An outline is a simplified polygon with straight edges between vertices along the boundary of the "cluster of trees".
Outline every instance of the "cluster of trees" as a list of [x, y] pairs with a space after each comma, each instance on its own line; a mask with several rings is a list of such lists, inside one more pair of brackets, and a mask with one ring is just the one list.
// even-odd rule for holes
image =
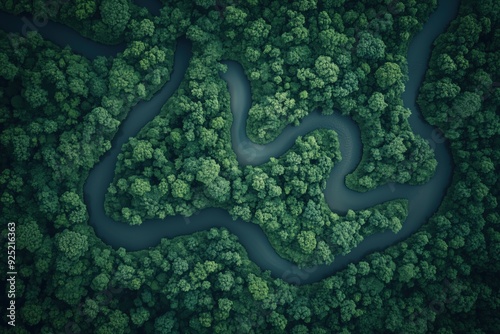
[[116, 44], [122, 41], [128, 24], [131, 23], [132, 15], [135, 10], [146, 10], [136, 6], [128, 0], [80, 0], [74, 1], [60, 0], [38, 1], [20, 0], [22, 1], [5, 1], [0, 4], [1, 9], [17, 14], [25, 13], [25, 12], [33, 14], [33, 18], [40, 22], [44, 22], [49, 19], [61, 22], [77, 30], [83, 35], [107, 44]]
[[[106, 209], [114, 219], [134, 224], [140, 224], [147, 219], [160, 218], [175, 214], [188, 215], [207, 207], [220, 207], [226, 209], [233, 217], [257, 223], [263, 228], [273, 245], [281, 255], [303, 265], [330, 262], [335, 254], [346, 253], [362, 241], [364, 236], [386, 229], [398, 231], [407, 214], [405, 201], [393, 201], [357, 213], [351, 210], [343, 217], [331, 212], [324, 199], [326, 180], [335, 162], [339, 160], [338, 141], [335, 133], [328, 130], [317, 130], [304, 137], [299, 137], [294, 146], [279, 159], [271, 158], [269, 162], [256, 167], [252, 166], [239, 167], [229, 143], [230, 114], [227, 91], [215, 74], [212, 85], [207, 86], [192, 79], [192, 70], [188, 69], [186, 80], [181, 86], [178, 93], [167, 102], [162, 113], [143, 129], [139, 135], [125, 144], [119, 156], [114, 180], [106, 197]], [[214, 100], [221, 107], [210, 115], [212, 100], [198, 100], [186, 94], [186, 85], [211, 94], [220, 94], [220, 100]], [[197, 62], [197, 50], [192, 60]]]
[[[306, 24], [305, 13], [316, 11], [316, 4], [286, 7], [272, 1], [262, 15], [254, 5], [223, 4], [218, 7], [206, 3], [196, 4], [192, 10], [196, 17], [186, 31], [187, 37], [194, 42], [194, 55], [180, 91], [166, 104], [161, 114], [124, 147], [106, 201], [107, 212], [115, 219], [137, 225], [149, 218], [162, 218], [175, 214], [190, 215], [202, 208], [216, 206], [227, 209], [234, 217], [253, 221], [261, 225], [280, 254], [301, 264], [332, 262], [334, 254], [347, 252], [360, 242], [367, 233], [389, 228], [397, 232], [406, 214], [405, 202], [398, 201], [378, 207], [383, 219], [370, 218], [372, 211], [340, 217], [330, 212], [323, 198], [326, 177], [339, 156], [337, 139], [321, 139], [323, 132], [310, 133], [303, 151], [311, 151], [311, 157], [304, 158], [300, 148], [294, 148], [284, 156], [259, 167], [239, 168], [229, 143], [230, 115], [227, 90], [217, 74], [224, 67], [218, 62], [225, 57], [241, 60], [252, 82], [253, 104], [247, 124], [258, 124], [260, 130], [266, 130], [271, 123], [276, 134], [288, 123], [277, 120], [266, 121], [252, 116], [257, 109], [266, 117], [277, 117], [298, 124], [301, 118], [316, 106], [326, 106], [324, 113], [333, 112], [332, 102], [350, 99], [349, 94], [359, 95], [361, 105], [353, 115], [361, 125], [365, 150], [362, 162], [356, 171], [346, 179], [348, 186], [361, 191], [373, 188], [386, 181], [415, 183], [426, 182], [437, 164], [426, 142], [413, 134], [407, 122], [409, 112], [401, 106], [400, 94], [403, 90], [401, 66], [405, 63], [399, 35], [381, 33], [388, 29], [380, 22], [392, 20], [392, 14], [386, 17], [380, 14], [383, 8], [352, 8], [346, 16], [354, 20], [368, 20], [363, 31], [350, 31], [338, 38], [347, 45], [335, 46], [339, 53], [332, 54], [332, 46], [322, 47], [342, 25], [342, 7], [332, 4]], [[355, 73], [363, 73], [363, 80], [371, 80], [367, 74], [374, 71], [376, 84], [383, 88], [384, 94], [367, 88], [360, 94]], [[284, 52], [293, 53], [299, 49], [307, 53], [291, 64], [281, 59]], [[346, 89], [335, 85], [339, 81], [352, 79], [356, 88], [341, 96], [335, 95]], [[358, 36], [362, 45], [356, 52], [360, 55], [359, 62], [350, 61]], [[268, 81], [272, 71], [282, 73], [285, 80], [273, 78], [274, 83]], [[413, 32], [420, 24], [417, 19], [403, 29]], [[306, 65], [312, 53], [319, 55], [309, 69]], [[348, 237], [341, 237], [343, 226], [348, 226], [351, 232]], [[431, 9], [427, 6], [421, 6], [418, 18]], [[397, 19], [404, 14], [404, 7], [393, 12]], [[232, 33], [246, 37], [240, 41], [233, 40]], [[266, 22], [272, 19], [278, 31], [274, 31]], [[364, 224], [368, 221], [377, 221], [376, 228]], [[287, 35], [290, 43], [284, 43], [281, 36]], [[333, 90], [335, 94], [324, 92], [322, 88]], [[400, 63], [382, 61], [383, 57]], [[381, 35], [392, 38], [383, 42]], [[383, 112], [389, 105], [394, 111]], [[253, 136], [249, 130], [250, 139], [261, 141]], [[320, 45], [318, 49], [309, 49], [312, 45]], [[324, 149], [318, 143], [329, 143]], [[311, 91], [318, 95], [309, 97]], [[123, 53], [129, 55], [130, 48]]]
[[[177, 36], [149, 30], [149, 37], [134, 28], [133, 22], [150, 22], [148, 11], [135, 13], [128, 29], [134, 31], [124, 52], [115, 58], [98, 57], [92, 61], [72, 53], [69, 48], [61, 49], [46, 41], [36, 32], [30, 32], [15, 39], [2, 32], [0, 59], [2, 63], [2, 126], [4, 130], [0, 136], [2, 151], [6, 154], [4, 174], [13, 177], [1, 198], [3, 205], [12, 205], [20, 192], [25, 191], [32, 194], [43, 215], [60, 226], [84, 222], [87, 214], [78, 208], [77, 214], [71, 211], [83, 205], [80, 196], [65, 208], [63, 197], [67, 192], [81, 194], [82, 178], [97, 161], [111, 146], [110, 142], [130, 107], [142, 99], [149, 97], [168, 80], [173, 61], [173, 48]], [[151, 45], [161, 35], [164, 43], [159, 47]], [[133, 53], [139, 42], [143, 51]], [[67, 210], [68, 214], [63, 214], [60, 210]], [[9, 8], [9, 1], [4, 5]], [[11, 182], [18, 179], [22, 182]], [[28, 6], [22, 10], [30, 10]], [[147, 61], [147, 68], [143, 65]]]
[[[19, 317], [13, 333], [143, 333], [196, 332], [219, 333], [328, 333], [332, 332], [489, 333], [500, 329], [497, 277], [500, 271], [499, 190], [500, 143], [499, 92], [500, 62], [500, 15], [495, 0], [462, 0], [459, 16], [436, 44], [418, 102], [426, 118], [441, 129], [451, 146], [456, 167], [454, 180], [438, 213], [414, 235], [382, 252], [374, 253], [317, 283], [299, 287], [271, 277], [251, 263], [237, 239], [222, 228], [168, 240], [144, 251], [113, 250], [96, 237], [87, 220], [81, 188], [90, 168], [107, 149], [121, 119], [135, 102], [154, 93], [169, 76], [172, 51], [165, 50], [165, 63], [148, 67], [126, 52], [113, 59], [97, 58], [92, 62], [29, 34], [15, 51], [0, 31], [0, 120], [3, 131], [1, 135], [0, 211], [4, 220], [16, 222], [17, 257], [16, 303]], [[285, 254], [303, 261], [316, 258], [320, 243], [328, 238], [337, 242], [347, 229], [355, 236], [356, 223], [369, 219], [375, 225], [392, 212], [404, 213], [405, 203], [396, 202], [343, 217], [317, 217], [332, 214], [321, 206], [322, 186], [329, 169], [338, 160], [336, 135], [329, 131], [316, 131], [298, 140], [295, 146], [284, 156], [257, 167], [238, 168], [229, 140], [230, 117], [227, 88], [217, 76], [222, 67], [214, 65], [223, 57], [219, 43], [227, 43], [209, 36], [205, 41], [206, 53], [198, 45], [185, 84], [165, 107], [165, 112], [124, 148], [113, 187], [117, 193], [106, 200], [113, 214], [122, 214], [113, 207], [114, 196], [130, 204], [141, 192], [146, 199], [156, 190], [159, 209], [141, 208], [139, 203], [127, 206], [142, 214], [159, 216], [166, 206], [161, 196], [167, 193], [172, 212], [186, 214], [206, 205], [226, 206], [236, 197], [239, 208], [232, 211], [233, 216], [260, 220], [274, 244], [301, 254]], [[230, 5], [200, 0], [193, 4], [166, 4], [161, 15], [171, 19], [160, 22], [143, 11], [129, 11], [130, 21], [148, 19], [156, 25], [151, 38], [134, 39], [134, 24], [126, 25], [122, 34], [128, 45], [141, 40], [152, 49], [160, 40], [166, 48], [173, 45], [173, 38], [184, 29], [189, 36], [203, 38], [207, 31], [190, 28], [211, 20], [266, 33], [266, 21], [254, 13], [257, 1]], [[354, 28], [356, 13], [367, 12], [381, 30], [390, 26], [390, 19], [373, 0], [350, 5], [341, 1], [325, 2], [340, 12], [353, 5], [344, 31]], [[395, 21], [412, 25], [422, 21], [434, 1], [420, 2], [409, 1], [388, 6], [389, 14], [406, 13], [407, 19]], [[281, 230], [295, 235], [294, 246], [273, 239], [273, 215], [293, 215], [300, 211], [296, 224]], [[359, 56], [377, 57], [385, 47], [361, 33]], [[115, 80], [122, 73], [132, 73], [144, 84], [145, 94]], [[104, 1], [77, 1], [83, 19], [95, 6], [93, 20], [104, 23], [96, 13]], [[316, 1], [297, 1], [288, 5], [293, 12], [309, 11], [305, 17], [322, 17], [314, 14]], [[382, 35], [405, 37], [408, 30], [395, 28], [395, 24]], [[292, 38], [307, 38], [306, 30], [294, 29]], [[342, 252], [342, 245], [329, 245], [331, 253]], [[59, 21], [72, 11], [55, 14]], [[375, 96], [369, 104], [380, 105], [380, 98]], [[183, 151], [196, 153], [191, 161]], [[331, 226], [321, 230], [320, 221]], [[231, 30], [224, 31], [230, 40]], [[28, 5], [23, 10], [34, 12]], [[246, 21], [237, 21], [246, 14]]]
[[[406, 78], [406, 54], [410, 37], [422, 26], [423, 18], [427, 16], [436, 1], [431, 1], [417, 4], [413, 1], [406, 3], [394, 1], [360, 2], [332, 1], [320, 4], [315, 1], [304, 1], [291, 5], [276, 1], [270, 1], [264, 6], [227, 6], [221, 28], [223, 32], [222, 41], [228, 57], [239, 61], [243, 66], [251, 83], [253, 104], [249, 112], [247, 131], [249, 138], [256, 142], [263, 144], [274, 140], [287, 125], [298, 125], [303, 117], [318, 107], [325, 114], [336, 112], [351, 115], [360, 126], [364, 149], [362, 162], [348, 178], [347, 186], [358, 191], [366, 191], [388, 182], [418, 184], [425, 183], [433, 174], [436, 163], [429, 145], [422, 138], [414, 135], [408, 124], [409, 110], [402, 107], [401, 95]], [[195, 24], [203, 30], [208, 31], [203, 21]]]
[[[213, 21], [203, 16], [187, 29], [187, 37], [194, 41], [192, 58], [184, 80], [176, 93], [165, 105], [160, 114], [123, 147], [116, 167], [114, 180], [106, 197], [106, 210], [114, 219], [136, 225], [153, 218], [163, 218], [177, 214], [188, 216], [205, 207], [220, 207], [229, 211], [233, 217], [257, 223], [261, 226], [280, 255], [303, 265], [331, 262], [336, 254], [348, 252], [369, 234], [386, 229], [398, 231], [406, 216], [406, 201], [396, 201], [357, 213], [352, 211], [343, 218], [329, 210], [323, 195], [327, 178], [335, 162], [340, 160], [337, 137], [333, 131], [316, 131], [298, 140], [293, 148], [281, 157], [257, 167], [247, 166], [241, 169], [231, 148], [230, 129], [232, 119], [227, 88], [218, 73], [226, 67], [220, 63], [226, 49], [219, 27], [224, 24], [225, 17], [215, 16]], [[284, 92], [265, 97], [276, 111], [288, 114], [293, 110], [295, 102]], [[318, 66], [331, 67], [332, 76], [338, 70], [335, 65], [328, 65], [329, 57], [323, 56], [318, 59]], [[212, 11], [206, 15], [214, 16]]]
[[[498, 112], [500, 104], [500, 91], [497, 87], [500, 76], [499, 62], [500, 58], [500, 14], [496, 1], [477, 2], [466, 0], [461, 3], [458, 16], [447, 32], [438, 37], [418, 100], [421, 110], [428, 121], [442, 130], [451, 147], [455, 166], [453, 181], [439, 213], [431, 219], [426, 229], [433, 237], [434, 248], [437, 252], [434, 261], [437, 271], [442, 270], [446, 279], [463, 285], [474, 282], [475, 287], [469, 291], [458, 289], [456, 305], [452, 302], [446, 304], [443, 314], [434, 321], [425, 315], [421, 321], [431, 328], [446, 328], [449, 332], [476, 331], [479, 327], [484, 332], [494, 332], [500, 324], [497, 313], [499, 306], [493, 296], [499, 288], [495, 278], [500, 270], [499, 262], [500, 219], [498, 207], [500, 185], [499, 178], [500, 155], [498, 149], [500, 142], [500, 118]], [[428, 301], [437, 287], [433, 283], [430, 291], [421, 290]]]

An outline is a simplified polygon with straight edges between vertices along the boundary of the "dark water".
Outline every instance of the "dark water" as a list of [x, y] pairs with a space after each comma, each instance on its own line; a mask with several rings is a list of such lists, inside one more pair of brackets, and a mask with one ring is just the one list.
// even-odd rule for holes
[[100, 44], [93, 41], [81, 35], [76, 31], [60, 23], [48, 20], [47, 15], [26, 15], [14, 16], [0, 10], [0, 28], [8, 33], [8, 37], [15, 47], [17, 37], [12, 33], [20, 34], [25, 37], [29, 32], [37, 31], [43, 38], [48, 40], [61, 47], [71, 47], [72, 51], [93, 60], [98, 56], [110, 56], [114, 57], [118, 52], [122, 52], [125, 48], [125, 44], [110, 45]]
[[[123, 144], [158, 114], [162, 106], [175, 91], [184, 77], [191, 54], [188, 40], [180, 39], [176, 47], [174, 70], [168, 83], [148, 101], [138, 103], [123, 122], [112, 142], [112, 149], [105, 154], [91, 171], [84, 187], [84, 198], [89, 211], [90, 222], [99, 238], [104, 242], [116, 248], [123, 247], [130, 251], [144, 249], [158, 244], [163, 237], [171, 238], [215, 227], [225, 227], [235, 234], [248, 253], [249, 258], [264, 270], [270, 270], [273, 277], [280, 277], [292, 283], [301, 284], [317, 281], [343, 268], [349, 263], [358, 261], [371, 252], [384, 249], [397, 242], [405, 239], [418, 229], [436, 211], [444, 196], [451, 179], [452, 159], [446, 144], [437, 131], [425, 122], [415, 104], [416, 96], [427, 67], [433, 41], [444, 30], [457, 13], [459, 1], [445, 0], [439, 2], [439, 7], [431, 16], [424, 28], [411, 42], [408, 55], [409, 77], [403, 97], [405, 106], [411, 109], [410, 123], [413, 131], [429, 141], [435, 152], [438, 165], [433, 178], [424, 185], [416, 186], [389, 184], [365, 193], [359, 193], [348, 189], [344, 183], [345, 176], [354, 170], [360, 161], [362, 150], [359, 128], [350, 118], [338, 115], [324, 116], [315, 112], [305, 118], [299, 127], [287, 127], [275, 141], [265, 146], [253, 144], [246, 136], [245, 123], [251, 103], [250, 85], [242, 68], [237, 62], [227, 61], [228, 72], [221, 76], [227, 83], [231, 98], [231, 108], [233, 115], [233, 125], [231, 131], [233, 148], [241, 165], [259, 165], [269, 160], [271, 156], [280, 156], [293, 146], [297, 136], [306, 134], [318, 128], [334, 129], [339, 137], [342, 160], [332, 169], [325, 192], [327, 203], [333, 211], [343, 214], [349, 209], [360, 210], [392, 199], [405, 198], [409, 200], [409, 215], [398, 234], [389, 231], [370, 235], [346, 256], [338, 256], [332, 264], [300, 269], [277, 254], [258, 225], [238, 220], [234, 222], [226, 211], [219, 209], [206, 209], [189, 218], [178, 216], [160, 220], [150, 220], [137, 227], [113, 221], [104, 213], [104, 198], [107, 188], [112, 181], [117, 158]], [[69, 45], [77, 52], [91, 58], [100, 55], [112, 55], [123, 50], [123, 46], [106, 46], [87, 39], [65, 26], [52, 22], [48, 22], [38, 29], [42, 36], [61, 46]], [[0, 12], [0, 27], [8, 31], [19, 32], [25, 23], [17, 17]], [[157, 11], [157, 5], [149, 9]]]

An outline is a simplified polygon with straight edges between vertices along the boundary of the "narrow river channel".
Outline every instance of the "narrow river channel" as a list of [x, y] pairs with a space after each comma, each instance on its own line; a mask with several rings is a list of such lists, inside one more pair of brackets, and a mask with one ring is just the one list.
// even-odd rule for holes
[[[231, 110], [233, 114], [233, 125], [231, 131], [233, 148], [241, 165], [259, 165], [273, 157], [278, 157], [292, 147], [297, 137], [319, 128], [335, 129], [339, 137], [342, 160], [331, 171], [325, 192], [325, 198], [332, 211], [344, 214], [348, 209], [359, 210], [393, 199], [404, 198], [409, 199], [409, 215], [398, 234], [389, 231], [378, 233], [367, 237], [346, 256], [337, 256], [332, 264], [300, 269], [277, 254], [259, 225], [239, 220], [234, 221], [226, 211], [214, 208], [202, 210], [188, 220], [182, 216], [169, 217], [163, 220], [150, 220], [137, 227], [114, 221], [104, 213], [104, 196], [113, 178], [118, 155], [124, 143], [134, 136], [159, 113], [161, 108], [179, 86], [189, 64], [191, 45], [186, 39], [179, 39], [176, 48], [174, 66], [170, 81], [148, 101], [139, 102], [129, 113], [112, 141], [112, 147], [91, 170], [84, 186], [84, 197], [90, 217], [90, 223], [101, 240], [115, 248], [122, 247], [130, 251], [140, 250], [157, 245], [163, 237], [171, 238], [217, 227], [225, 227], [236, 235], [248, 253], [249, 258], [263, 270], [270, 270], [272, 276], [297, 284], [311, 283], [327, 277], [372, 252], [385, 249], [391, 245], [407, 238], [413, 233], [436, 212], [451, 181], [452, 163], [450, 151], [435, 129], [424, 121], [415, 101], [426, 70], [433, 42], [438, 35], [443, 32], [457, 13], [459, 2], [455, 0], [440, 0], [437, 10], [432, 14], [421, 32], [415, 36], [410, 44], [408, 55], [409, 78], [403, 97], [404, 103], [412, 112], [409, 120], [413, 131], [431, 143], [438, 163], [435, 174], [427, 184], [416, 186], [392, 184], [379, 187], [372, 191], [361, 193], [348, 189], [344, 184], [345, 176], [354, 170], [360, 161], [363, 150], [358, 126], [350, 118], [336, 114], [327, 116], [314, 112], [305, 118], [299, 127], [287, 127], [274, 142], [262, 146], [255, 144], [247, 138], [245, 125], [251, 103], [250, 85], [242, 67], [234, 61], [227, 61], [228, 71], [221, 76], [227, 83], [231, 98]], [[92, 59], [99, 55], [112, 56], [124, 49], [124, 45], [109, 46], [100, 44], [83, 37], [73, 30], [61, 24], [49, 21], [41, 27], [26, 28], [26, 19], [0, 12], [0, 27], [8, 32], [20, 32], [24, 29], [38, 30], [43, 37], [61, 46], [69, 45], [76, 52]]]

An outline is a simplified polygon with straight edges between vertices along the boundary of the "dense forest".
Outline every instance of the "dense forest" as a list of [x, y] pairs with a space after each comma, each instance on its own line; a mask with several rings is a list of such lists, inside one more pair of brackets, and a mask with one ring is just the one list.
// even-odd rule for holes
[[[221, 59], [233, 59], [241, 62], [251, 82], [253, 103], [247, 122], [247, 133], [254, 142], [271, 141], [288, 123], [297, 124], [308, 113], [320, 106], [324, 114], [331, 114], [334, 109], [353, 116], [360, 125], [365, 147], [363, 160], [355, 172], [346, 179], [352, 189], [366, 190], [386, 182], [423, 183], [432, 175], [436, 162], [427, 142], [413, 134], [406, 119], [410, 112], [402, 107], [401, 94], [404, 90], [402, 68], [406, 67], [405, 46], [399, 42], [402, 34], [408, 38], [422, 24], [416, 20], [407, 22], [411, 9], [397, 5], [389, 16], [383, 14], [384, 7], [369, 8], [361, 16], [347, 5], [332, 4], [331, 15], [310, 4], [286, 6], [273, 1], [261, 14], [261, 6], [228, 6], [222, 17], [213, 10], [195, 20], [187, 29], [186, 36], [193, 41], [193, 55], [186, 77], [176, 95], [167, 102], [162, 113], [123, 148], [106, 201], [108, 213], [116, 220], [138, 224], [147, 219], [179, 214], [188, 216], [203, 208], [217, 206], [228, 210], [233, 217], [256, 222], [262, 227], [280, 254], [302, 265], [331, 262], [336, 254], [346, 253], [371, 233], [387, 229], [398, 231], [406, 215], [406, 202], [397, 200], [362, 212], [352, 212], [341, 218], [327, 207], [323, 193], [330, 170], [340, 158], [335, 134], [327, 131], [318, 131], [298, 140], [295, 146], [283, 156], [260, 166], [240, 168], [231, 147], [230, 128], [232, 121], [227, 87], [218, 74], [223, 68]], [[348, 19], [361, 31], [345, 28], [343, 21]], [[421, 17], [430, 11], [425, 5], [416, 15]], [[393, 29], [401, 33], [384, 33]], [[307, 14], [319, 11], [319, 16]], [[239, 40], [234, 36], [246, 36]]]
[[299, 138], [288, 152], [259, 166], [239, 166], [231, 146], [230, 129], [232, 119], [227, 86], [219, 74], [225, 70], [224, 59], [240, 61], [251, 83], [253, 104], [247, 122], [247, 134], [254, 142], [267, 143], [275, 139], [288, 124], [296, 125], [317, 107], [325, 114], [336, 112], [351, 116], [360, 126], [363, 144], [363, 161], [345, 181], [349, 188], [363, 192], [389, 182], [424, 184], [432, 175], [436, 164], [431, 147], [412, 132], [401, 98], [407, 76], [406, 52], [408, 44], [436, 6], [436, 1], [335, 0], [323, 1], [222, 1], [166, 2], [157, 14], [127, 0], [21, 1], [2, 1], [2, 11], [62, 22], [95, 41], [108, 44], [125, 43], [125, 50], [113, 57], [89, 59], [43, 39], [40, 34], [11, 35], [0, 30], [0, 127], [2, 235], [7, 239], [7, 222], [16, 222], [16, 293], [17, 321], [12, 333], [330, 333], [402, 332], [407, 333], [492, 333], [500, 329], [498, 276], [500, 269], [499, 192], [500, 132], [500, 5], [498, 0], [462, 0], [457, 18], [435, 42], [428, 70], [417, 101], [427, 121], [442, 131], [454, 159], [453, 181], [438, 212], [411, 237], [381, 252], [377, 252], [316, 283], [298, 286], [273, 277], [251, 262], [235, 236], [221, 228], [160, 241], [160, 245], [136, 252], [112, 248], [98, 238], [89, 223], [82, 187], [91, 169], [110, 148], [119, 125], [136, 103], [150, 98], [170, 79], [176, 40], [183, 35], [193, 43], [193, 53], [185, 79], [157, 117], [123, 147], [105, 202], [108, 215], [127, 224], [140, 224], [144, 219], [193, 214], [204, 207], [222, 207], [231, 215], [260, 225], [280, 255], [300, 264], [331, 263], [337, 254], [347, 253], [369, 234], [386, 229], [398, 231], [407, 213], [407, 201], [397, 200], [341, 216], [330, 211], [323, 198], [327, 176], [341, 158], [336, 132], [319, 129]]

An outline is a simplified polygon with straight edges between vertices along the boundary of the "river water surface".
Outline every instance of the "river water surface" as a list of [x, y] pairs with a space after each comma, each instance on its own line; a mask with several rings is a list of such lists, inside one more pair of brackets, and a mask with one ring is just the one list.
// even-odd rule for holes
[[[180, 216], [147, 221], [139, 226], [131, 226], [114, 221], [104, 213], [104, 196], [113, 178], [118, 155], [124, 143], [155, 117], [180, 84], [188, 67], [191, 54], [191, 43], [184, 39], [179, 39], [176, 47], [174, 67], [170, 81], [148, 101], [139, 102], [128, 114], [112, 141], [112, 147], [92, 169], [84, 185], [84, 197], [90, 217], [90, 223], [101, 240], [115, 248], [123, 247], [130, 251], [140, 250], [157, 245], [163, 237], [171, 238], [217, 227], [225, 227], [236, 235], [248, 253], [249, 258], [264, 270], [270, 270], [272, 276], [297, 284], [310, 283], [329, 276], [353, 262], [358, 261], [371, 252], [384, 249], [407, 238], [419, 228], [439, 207], [451, 179], [452, 161], [448, 147], [437, 131], [425, 122], [415, 102], [417, 94], [426, 70], [433, 42], [438, 35], [444, 31], [457, 12], [459, 3], [454, 0], [441, 0], [437, 9], [430, 17], [421, 32], [414, 37], [410, 45], [408, 55], [409, 78], [403, 97], [404, 105], [411, 110], [410, 123], [413, 131], [429, 141], [434, 150], [438, 164], [434, 176], [426, 184], [418, 186], [390, 184], [365, 193], [350, 190], [345, 185], [345, 176], [354, 170], [360, 161], [363, 150], [358, 125], [348, 117], [336, 114], [327, 116], [314, 112], [305, 118], [298, 127], [287, 126], [276, 140], [266, 145], [256, 145], [246, 137], [246, 121], [251, 103], [250, 85], [242, 67], [234, 61], [226, 61], [229, 70], [220, 76], [227, 82], [231, 98], [231, 110], [233, 114], [233, 124], [231, 129], [232, 145], [241, 165], [259, 165], [286, 152], [294, 143], [297, 137], [319, 128], [334, 129], [338, 134], [342, 159], [331, 171], [325, 192], [325, 199], [332, 210], [343, 215], [348, 209], [361, 210], [392, 199], [403, 198], [409, 199], [409, 214], [400, 231], [396, 234], [390, 231], [378, 233], [367, 237], [347, 255], [337, 256], [332, 264], [301, 269], [278, 255], [258, 225], [240, 220], [233, 221], [226, 211], [214, 208], [202, 210], [188, 219]], [[50, 21], [38, 27], [29, 16], [18, 17], [0, 11], [0, 28], [10, 32], [37, 30], [45, 38], [61, 46], [69, 45], [74, 51], [92, 59], [99, 55], [112, 56], [124, 50], [124, 44], [112, 46], [100, 44], [84, 37], [64, 25]], [[159, 6], [150, 6], [150, 11], [159, 12]]]

